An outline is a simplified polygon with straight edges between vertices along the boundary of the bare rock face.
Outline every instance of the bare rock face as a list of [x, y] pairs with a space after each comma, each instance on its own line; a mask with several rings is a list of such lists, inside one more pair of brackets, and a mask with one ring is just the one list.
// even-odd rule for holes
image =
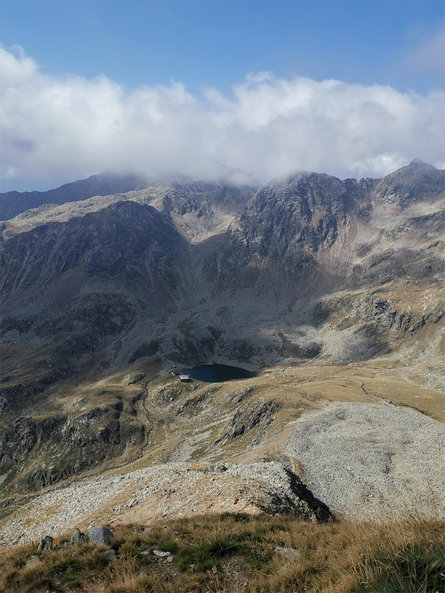
[[229, 431], [221, 436], [214, 444], [217, 444], [234, 439], [242, 435], [251, 430], [261, 422], [265, 428], [273, 419], [273, 414], [281, 408], [280, 404], [272, 400], [264, 402], [259, 402], [255, 404], [240, 407], [232, 418]]
[[240, 218], [239, 229], [228, 233], [224, 245], [206, 264], [205, 273], [225, 286], [235, 276], [236, 282], [238, 278], [237, 272], [244, 271], [256, 261], [262, 261], [266, 267], [266, 274], [269, 267], [278, 267], [295, 278], [307, 275], [316, 268], [315, 253], [324, 247], [328, 247], [334, 243], [338, 235], [338, 228], [346, 223], [348, 213], [353, 209], [355, 201], [363, 198], [364, 193], [359, 183], [353, 180], [342, 181], [329, 175], [305, 174], [292, 177], [283, 182], [274, 182], [258, 191]]
[[419, 201], [432, 201], [445, 197], [445, 172], [437, 169], [431, 165], [415, 158], [410, 164], [387, 176], [380, 181], [376, 186], [373, 193], [373, 198], [377, 203], [396, 204], [403, 210]]

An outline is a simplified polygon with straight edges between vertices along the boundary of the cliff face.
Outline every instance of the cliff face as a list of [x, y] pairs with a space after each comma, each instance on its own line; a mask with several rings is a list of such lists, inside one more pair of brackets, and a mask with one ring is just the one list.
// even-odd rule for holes
[[316, 255], [321, 249], [330, 247], [337, 240], [339, 229], [347, 224], [349, 216], [366, 197], [366, 193], [358, 182], [351, 180], [342, 181], [334, 177], [316, 174], [305, 174], [289, 178], [284, 182], [275, 182], [257, 192], [240, 217], [238, 229], [227, 234], [223, 247], [207, 264], [207, 270], [211, 277], [224, 283], [236, 272], [256, 265], [269, 274], [279, 269], [296, 279], [313, 272], [317, 267]]
[[[311, 360], [316, 364], [346, 364], [384, 356], [403, 361], [421, 384], [439, 387], [443, 378], [440, 360], [443, 310], [445, 172], [416, 161], [381, 180], [341, 180], [324, 174], [300, 174], [258, 189], [189, 181], [147, 184], [142, 190], [137, 180], [123, 179], [110, 191], [110, 180], [100, 186], [113, 195], [90, 197], [97, 181], [38, 195], [0, 197], [8, 219], [1, 223], [2, 375], [0, 390], [1, 470], [7, 482], [20, 481], [22, 489], [38, 487], [123, 456], [127, 446], [130, 458], [138, 455], [147, 435], [147, 418], [141, 403], [129, 401], [119, 411], [117, 398], [86, 389], [84, 412], [68, 406], [61, 414], [57, 403], [76, 386], [101, 381], [130, 365], [155, 364], [163, 367], [221, 361], [264, 367], [285, 361], [291, 363]], [[56, 442], [67, 448], [52, 469], [36, 475], [37, 461], [49, 455]], [[249, 425], [251, 413], [238, 417], [234, 411], [234, 426], [214, 436], [212, 443]], [[70, 454], [79, 444], [86, 453], [87, 462]], [[36, 459], [20, 478], [19, 470], [34, 454]], [[103, 436], [90, 440], [89, 429]], [[103, 410], [98, 416], [90, 417], [91, 410]]]
[[37, 292], [49, 292], [55, 283], [65, 284], [65, 277], [74, 271], [78, 278], [78, 292], [95, 282], [109, 283], [118, 280], [123, 284], [132, 282], [146, 286], [152, 284], [167, 293], [176, 289], [178, 281], [177, 273], [180, 255], [186, 248], [185, 243], [168, 219], [151, 207], [130, 202], [120, 202], [97, 213], [90, 213], [82, 218], [74, 218], [64, 223], [50, 223], [41, 225], [26, 233], [17, 234], [3, 244], [1, 264], [4, 271], [1, 286], [6, 311], [17, 310], [18, 300], [23, 308], [29, 307]]

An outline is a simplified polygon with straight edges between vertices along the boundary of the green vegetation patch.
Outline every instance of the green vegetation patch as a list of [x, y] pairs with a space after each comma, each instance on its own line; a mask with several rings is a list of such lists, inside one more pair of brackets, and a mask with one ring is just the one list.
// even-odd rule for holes
[[[400, 592], [409, 593], [434, 593], [445, 590], [445, 559], [443, 542], [423, 543], [412, 542], [399, 549], [393, 549], [392, 553], [384, 552], [371, 556], [366, 556], [358, 571], [365, 582], [353, 593], [378, 593], [382, 591], [386, 593], [396, 593]], [[366, 582], [368, 575], [371, 575], [370, 581]]]

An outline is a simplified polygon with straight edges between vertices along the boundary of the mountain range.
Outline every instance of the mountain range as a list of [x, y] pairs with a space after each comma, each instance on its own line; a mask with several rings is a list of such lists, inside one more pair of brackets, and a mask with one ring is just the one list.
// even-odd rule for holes
[[[303, 410], [320, 410], [326, 402], [369, 402], [406, 406], [443, 422], [444, 362], [445, 172], [418, 160], [380, 179], [343, 180], [325, 174], [300, 173], [257, 187], [182, 179], [146, 180], [135, 177], [99, 175], [45, 192], [0, 194], [2, 371], [0, 390], [0, 469], [4, 507], [15, 508], [16, 496], [30, 495], [66, 479], [119, 466], [134, 469], [170, 462], [210, 461], [257, 462], [263, 458], [283, 460], [287, 455], [279, 448]], [[244, 390], [242, 382], [222, 388], [214, 401], [211, 387], [174, 384], [169, 369], [214, 362], [238, 365], [259, 373]], [[322, 487], [314, 493], [331, 507], [333, 500], [321, 497]], [[193, 409], [194, 421], [180, 415]], [[310, 487], [317, 483], [316, 476], [307, 482]]]

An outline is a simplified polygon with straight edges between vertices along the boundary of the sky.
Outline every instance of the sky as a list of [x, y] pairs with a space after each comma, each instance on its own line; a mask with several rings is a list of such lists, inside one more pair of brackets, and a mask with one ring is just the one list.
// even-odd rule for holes
[[425, 0], [285, 0], [101, 0], [0, 0], [0, 171], [2, 191], [45, 189], [101, 172], [135, 173], [151, 177], [181, 174], [205, 179], [226, 178], [234, 182], [264, 182], [302, 170], [325, 172], [342, 177], [381, 177], [417, 157], [445, 169], [445, 1]]

